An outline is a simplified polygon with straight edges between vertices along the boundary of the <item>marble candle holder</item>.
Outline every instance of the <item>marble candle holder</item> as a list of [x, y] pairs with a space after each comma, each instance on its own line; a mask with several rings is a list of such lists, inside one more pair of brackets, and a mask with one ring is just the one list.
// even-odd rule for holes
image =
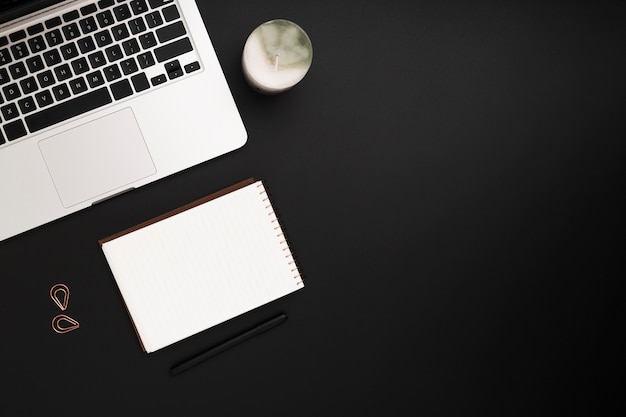
[[302, 80], [311, 66], [313, 53], [311, 41], [305, 31], [298, 25], [290, 21], [282, 19], [274, 19], [266, 22], [258, 26], [249, 36], [243, 49], [242, 60], [243, 73], [248, 83], [255, 91], [265, 94], [276, 94], [291, 88]]

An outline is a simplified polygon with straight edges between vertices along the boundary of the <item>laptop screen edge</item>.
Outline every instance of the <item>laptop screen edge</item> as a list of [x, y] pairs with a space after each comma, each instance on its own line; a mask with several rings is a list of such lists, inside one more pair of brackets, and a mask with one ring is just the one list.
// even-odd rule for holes
[[4, 25], [6, 23], [40, 10], [65, 1], [66, 0], [16, 0], [12, 1], [0, 1], [0, 25]]

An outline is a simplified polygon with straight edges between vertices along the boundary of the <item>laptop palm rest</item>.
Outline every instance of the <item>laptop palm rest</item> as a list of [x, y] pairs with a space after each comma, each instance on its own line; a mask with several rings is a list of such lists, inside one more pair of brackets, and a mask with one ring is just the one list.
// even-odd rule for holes
[[130, 187], [136, 181], [147, 177], [157, 172], [134, 115], [130, 107], [117, 112], [92, 121], [64, 132], [39, 141], [39, 147], [53, 182], [63, 206], [67, 208], [98, 197], [104, 197], [112, 191], [118, 192]]

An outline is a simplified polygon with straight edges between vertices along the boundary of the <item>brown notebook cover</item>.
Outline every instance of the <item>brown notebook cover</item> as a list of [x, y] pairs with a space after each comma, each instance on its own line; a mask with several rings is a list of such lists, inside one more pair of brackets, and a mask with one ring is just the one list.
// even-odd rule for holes
[[222, 196], [251, 184], [255, 181], [253, 178], [249, 178], [215, 192], [163, 214], [141, 223], [98, 241], [101, 247], [106, 242], [134, 231], [172, 216]]

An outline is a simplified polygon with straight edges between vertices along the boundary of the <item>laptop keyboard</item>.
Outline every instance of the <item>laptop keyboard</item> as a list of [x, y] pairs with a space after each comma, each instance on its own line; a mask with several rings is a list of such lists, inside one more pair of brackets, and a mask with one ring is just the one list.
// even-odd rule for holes
[[175, 1], [168, 0], [100, 0], [73, 10], [65, 10], [60, 14], [4, 36], [0, 36], [0, 148], [16, 140], [90, 111], [119, 101], [184, 76], [200, 69], [199, 57], [193, 52], [193, 46]]

